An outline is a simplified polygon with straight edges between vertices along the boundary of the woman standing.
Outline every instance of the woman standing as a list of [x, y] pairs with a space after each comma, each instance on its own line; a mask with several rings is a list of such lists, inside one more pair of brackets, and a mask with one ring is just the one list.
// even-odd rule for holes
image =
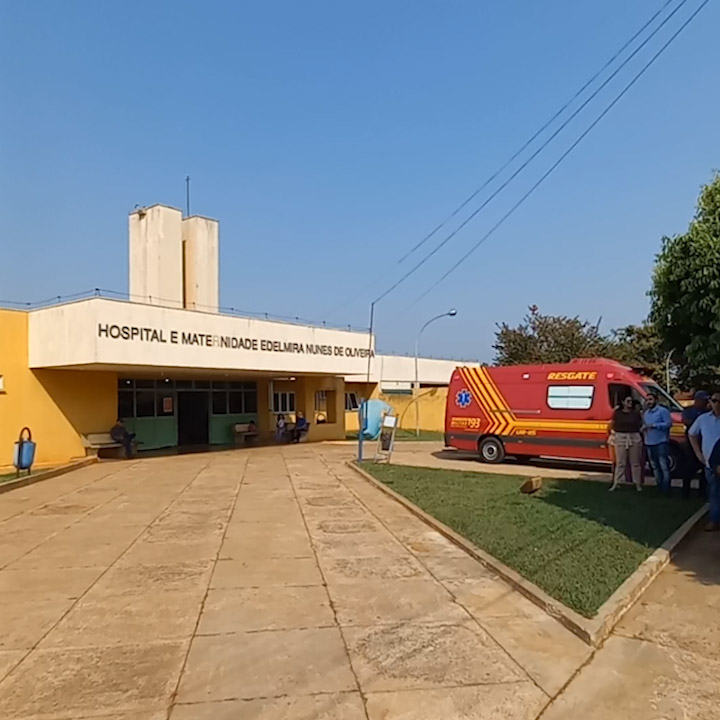
[[641, 491], [643, 442], [640, 432], [643, 422], [641, 413], [632, 397], [628, 396], [622, 400], [621, 407], [614, 412], [608, 428], [610, 436], [614, 438], [615, 458], [614, 476], [610, 491], [614, 491], [619, 483], [623, 480], [627, 466], [629, 463], [633, 482], [638, 492]]

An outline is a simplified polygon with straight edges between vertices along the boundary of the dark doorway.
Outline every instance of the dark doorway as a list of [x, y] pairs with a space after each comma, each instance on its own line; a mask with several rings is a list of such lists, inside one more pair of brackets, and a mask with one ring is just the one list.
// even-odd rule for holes
[[196, 445], [207, 445], [209, 441], [209, 393], [200, 391], [191, 391], [185, 392], [179, 391], [177, 395], [178, 413], [178, 442], [179, 446]]

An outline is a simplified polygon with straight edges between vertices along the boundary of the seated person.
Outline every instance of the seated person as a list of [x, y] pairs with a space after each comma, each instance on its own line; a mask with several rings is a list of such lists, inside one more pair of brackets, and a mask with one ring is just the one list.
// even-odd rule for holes
[[125, 450], [126, 458], [132, 458], [132, 443], [136, 436], [134, 433], [129, 433], [125, 426], [122, 418], [118, 418], [110, 432], [110, 436], [113, 441], [122, 444]]
[[280, 442], [285, 439], [286, 426], [286, 422], [283, 414], [278, 414], [276, 421], [276, 425], [275, 436], [277, 441]]
[[309, 428], [309, 424], [302, 411], [298, 411], [296, 414], [296, 421], [295, 426], [293, 430], [293, 442], [298, 443], [303, 435], [307, 433]]

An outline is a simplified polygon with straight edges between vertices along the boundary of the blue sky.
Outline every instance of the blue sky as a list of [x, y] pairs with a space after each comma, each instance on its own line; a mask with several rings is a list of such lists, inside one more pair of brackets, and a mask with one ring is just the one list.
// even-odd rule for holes
[[[192, 175], [192, 211], [218, 218], [221, 224], [221, 303], [242, 309], [367, 326], [368, 303], [405, 269], [393, 264], [498, 167], [663, 4], [663, 0], [580, 3], [568, 0], [488, 2], [423, 0], [186, 2], [4, 1], [0, 13], [0, 64], [4, 110], [0, 117], [0, 210], [1, 224], [0, 300], [32, 301], [93, 288], [127, 290], [127, 214], [137, 204], [184, 205], [184, 176]], [[720, 165], [720, 95], [718, 91], [720, 2], [712, 0], [700, 16], [532, 198], [451, 277], [418, 303], [412, 303], [519, 198], [631, 77], [624, 73], [497, 199], [411, 279], [377, 306], [378, 347], [386, 351], [411, 352], [418, 327], [430, 316], [456, 306], [458, 317], [435, 324], [424, 336], [422, 351], [439, 356], [490, 359], [495, 322], [518, 323], [530, 303], [549, 313], [578, 314], [610, 328], [642, 320], [647, 311], [649, 275], [662, 235], [685, 230], [700, 187]], [[388, 276], [348, 305], [343, 302], [386, 271]], [[635, 70], [652, 51], [636, 57]]]

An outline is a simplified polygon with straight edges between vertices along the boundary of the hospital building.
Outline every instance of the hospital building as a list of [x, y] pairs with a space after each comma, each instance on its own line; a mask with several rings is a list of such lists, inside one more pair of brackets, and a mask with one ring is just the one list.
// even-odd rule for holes
[[[291, 419], [302, 409], [310, 423], [308, 441], [341, 440], [357, 428], [357, 405], [363, 397], [381, 397], [394, 407], [403, 427], [415, 428], [415, 407], [411, 388], [415, 375], [414, 358], [375, 354], [375, 338], [366, 333], [221, 313], [219, 306], [219, 223], [201, 216], [184, 217], [180, 210], [160, 204], [136, 210], [129, 217], [129, 301], [95, 296], [30, 310], [0, 309], [0, 468], [12, 464], [12, 447], [22, 428], [29, 427], [37, 447], [36, 463], [40, 466], [62, 464], [91, 452], [87, 436], [108, 432], [119, 416], [138, 438], [139, 450], [234, 445], [237, 424], [255, 423], [260, 441], [271, 441], [279, 412]], [[456, 361], [421, 358], [418, 363], [420, 422], [424, 430], [442, 430], [447, 386]]]

